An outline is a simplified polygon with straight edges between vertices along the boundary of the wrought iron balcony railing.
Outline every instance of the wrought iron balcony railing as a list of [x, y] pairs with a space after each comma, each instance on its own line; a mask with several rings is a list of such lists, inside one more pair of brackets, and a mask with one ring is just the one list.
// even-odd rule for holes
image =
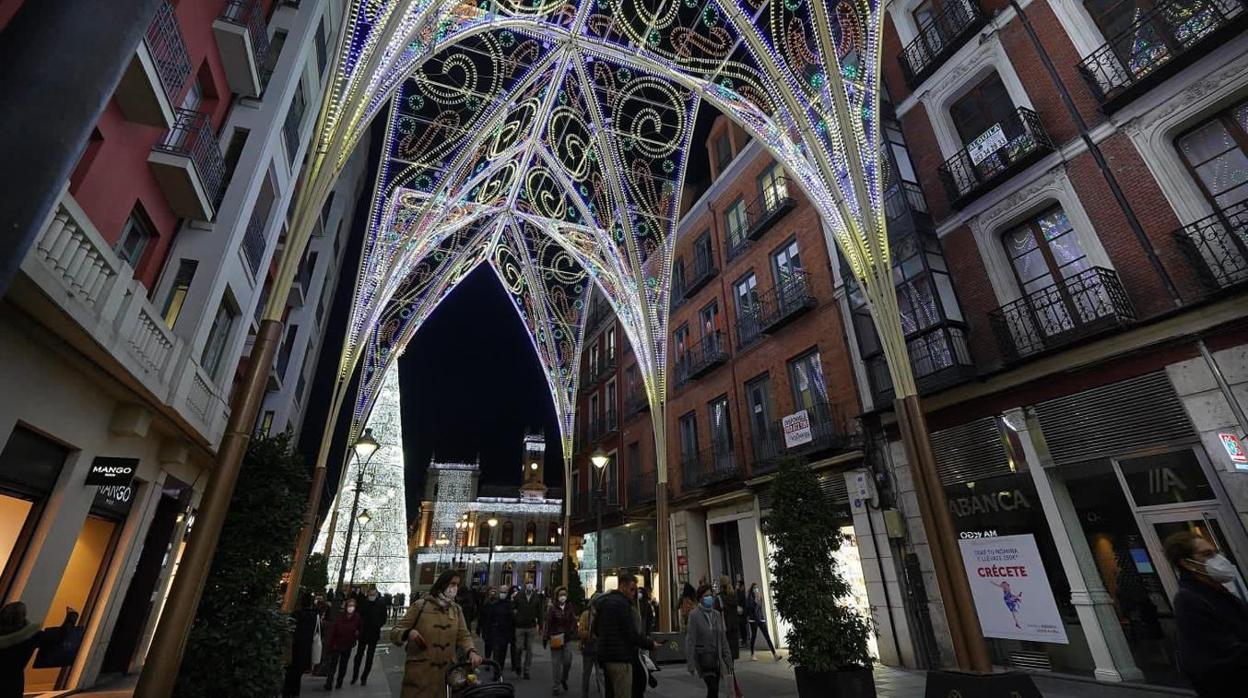
[[741, 255], [749, 248], [750, 240], [748, 236], [748, 227], [744, 227], [739, 229], [729, 229], [726, 244], [726, 257], [728, 261], [732, 261]]
[[1092, 267], [989, 312], [989, 320], [1003, 355], [1007, 361], [1015, 361], [1040, 352], [1069, 344], [1093, 334], [1129, 323], [1135, 319], [1133, 307], [1115, 272], [1106, 268]]
[[171, 103], [176, 103], [181, 95], [191, 72], [190, 57], [172, 6], [167, 0], [166, 0], [158, 3], [155, 17], [148, 26], [144, 38], [144, 42], [155, 64], [157, 74], [166, 96]]
[[697, 254], [694, 259], [694, 263], [686, 272], [682, 296], [686, 299], [690, 298], [710, 282], [718, 272], [711, 254]]
[[728, 358], [727, 343], [721, 331], [716, 331], [693, 344], [678, 362], [678, 371], [677, 382], [681, 384], [700, 377], [708, 373], [715, 368], [727, 362]]
[[708, 449], [704, 449], [695, 454], [682, 455], [683, 491], [688, 491], [721, 483], [740, 479], [744, 473], [741, 461], [737, 457], [730, 443], [724, 443]]
[[764, 186], [764, 191], [747, 206], [747, 217], [749, 224], [747, 233], [750, 240], [757, 240], [786, 213], [795, 206], [795, 202], [791, 195], [787, 179], [779, 176], [773, 183]]
[[266, 24], [264, 8], [258, 0], [227, 0], [218, 19], [246, 29], [252, 47], [254, 62], [258, 67], [264, 65], [269, 52], [269, 42]]
[[930, 22], [919, 28], [919, 35], [904, 48], [898, 58], [905, 80], [910, 87], [914, 88], [929, 76], [953, 54], [971, 36], [986, 24], [988, 17], [973, 0], [950, 0]]
[[657, 480], [655, 471], [651, 470], [647, 472], [636, 472], [630, 473], [627, 483], [627, 504], [631, 507], [640, 506], [655, 501], [656, 497], [656, 486]]
[[[252, 274], [253, 278], [259, 278], [259, 271], [267, 245], [264, 233], [264, 229], [267, 223], [267, 212], [257, 204], [253, 209], [242, 244], [245, 259]], [[258, 307], [257, 312], [262, 312]]]
[[1228, 288], [1248, 281], [1248, 200], [1232, 205], [1176, 231], [1175, 235], [1189, 258], [1199, 271], [1204, 282], [1213, 290]]
[[809, 287], [808, 274], [800, 269], [785, 273], [783, 279], [773, 288], [759, 295], [754, 311], [757, 319], [758, 331], [764, 333], [773, 332], [805, 312], [815, 307], [817, 302]]
[[763, 335], [756, 305], [753, 309], [743, 309], [738, 314], [736, 320], [737, 345], [738, 351], [762, 339]]
[[806, 409], [811, 435], [811, 440], [791, 446], [786, 443], [782, 419], [772, 422], [764, 434], [752, 434], [754, 462], [752, 473], [757, 474], [774, 468], [780, 460], [786, 457], [813, 459], [850, 446], [852, 442], [845, 427], [845, 421], [837, 408], [825, 400], [821, 400]]
[[641, 389], [637, 389], [627, 393], [625, 397], [625, 419], [649, 410], [650, 406], [649, 400], [645, 391]]
[[218, 207], [224, 194], [226, 165], [215, 135], [209, 114], [187, 109], [176, 109], [176, 123], [167, 133], [164, 139], [153, 147], [154, 151], [187, 158], [191, 163], [214, 210]]
[[[909, 358], [920, 393], [936, 390], [958, 383], [973, 376], [975, 372], [966, 337], [966, 329], [959, 323], [947, 321], [906, 338]], [[881, 353], [866, 359], [867, 372], [873, 395], [877, 401], [891, 401], [895, 396], [885, 357]]]
[[994, 137], [988, 132], [976, 139], [976, 143], [961, 150], [939, 167], [938, 172], [953, 207], [959, 208], [997, 185], [1044, 155], [1053, 151], [1054, 147], [1035, 112], [1021, 107], [1017, 109], [1017, 118], [1007, 120], [993, 126]]
[[1162, 0], [1143, 13], [1129, 26], [1078, 64], [1079, 70], [1106, 111], [1113, 112], [1147, 89], [1190, 64], [1248, 26], [1248, 17], [1242, 0]]

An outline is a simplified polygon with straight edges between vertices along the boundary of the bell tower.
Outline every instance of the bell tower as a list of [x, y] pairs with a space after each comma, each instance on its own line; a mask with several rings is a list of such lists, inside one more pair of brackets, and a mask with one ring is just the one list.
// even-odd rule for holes
[[524, 436], [524, 459], [522, 464], [523, 474], [521, 489], [521, 496], [526, 499], [535, 498], [544, 498], [547, 490], [544, 481], [545, 437], [542, 433], [531, 434]]

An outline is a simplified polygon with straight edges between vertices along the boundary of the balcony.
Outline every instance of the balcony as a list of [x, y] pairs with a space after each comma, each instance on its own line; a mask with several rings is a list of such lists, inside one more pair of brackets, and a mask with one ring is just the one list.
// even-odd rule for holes
[[1163, 0], [1138, 17], [1135, 22], [1079, 63], [1077, 67], [1106, 112], [1111, 113], [1210, 52], [1248, 26], [1248, 15], [1241, 0]]
[[642, 389], [637, 389], [627, 393], [625, 397], [625, 419], [629, 418], [647, 411], [651, 408], [647, 393]]
[[1248, 201], [1236, 204], [1178, 230], [1175, 235], [1209, 289], [1215, 291], [1228, 288], [1248, 281]]
[[301, 266], [297, 275], [291, 287], [290, 293], [288, 297], [288, 304], [294, 307], [301, 307], [305, 304], [307, 299], [311, 292], [312, 279], [314, 268], [312, 264], [309, 264], [309, 260], [305, 259]]
[[232, 91], [242, 96], [259, 97], [263, 89], [262, 70], [269, 51], [269, 44], [264, 9], [259, 0], [227, 0], [221, 13], [214, 21], [212, 26], [227, 79]]
[[[242, 244], [242, 249], [247, 266], [251, 273], [253, 279], [259, 280], [259, 273], [266, 249], [265, 229], [267, 222], [267, 217], [258, 205], [254, 208], [248, 223]], [[265, 293], [267, 297], [267, 288]]]
[[772, 422], [764, 435], [754, 434], [752, 441], [754, 460], [752, 475], [775, 468], [782, 458], [793, 457], [813, 460], [832, 452], [848, 448], [853, 443], [845, 427], [845, 421], [833, 405], [821, 400], [806, 410], [810, 436], [809, 440], [797, 439], [790, 447], [785, 437], [783, 419]]
[[588, 427], [587, 433], [589, 445], [599, 441], [617, 432], [619, 427], [618, 415], [612, 410], [608, 410], [606, 414], [603, 418], [590, 421]]
[[1025, 108], [1018, 108], [1016, 118], [995, 125], [940, 166], [938, 172], [953, 207], [959, 209], [1047, 154], [1053, 152], [1054, 147], [1035, 112]]
[[1045, 351], [1060, 347], [1101, 332], [1122, 326], [1135, 320], [1134, 310], [1114, 270], [1092, 267], [1084, 271], [1026, 295], [989, 313], [989, 320], [1003, 355], [1010, 362]]
[[627, 506], [632, 507], [637, 507], [654, 502], [656, 498], [656, 472], [652, 470], [644, 473], [631, 473], [627, 481]]
[[760, 333], [774, 332], [816, 306], [817, 302], [809, 288], [807, 272], [796, 270], [787, 273], [785, 278], [773, 288], [759, 295], [755, 310], [757, 328]]
[[785, 214], [795, 206], [795, 201], [790, 195], [786, 178], [780, 177], [766, 187], [763, 193], [747, 206], [747, 217], [749, 224], [747, 235], [750, 240], [757, 240]]
[[208, 114], [179, 108], [176, 112], [176, 121], [163, 140], [154, 146], [148, 160], [157, 181], [174, 212], [183, 217], [204, 221], [211, 221], [224, 193], [226, 167]]
[[703, 376], [727, 362], [729, 356], [727, 350], [727, 343], [721, 331], [715, 331], [692, 345], [689, 349], [677, 362], [677, 384], [683, 384]]
[[962, 46], [970, 37], [987, 23], [988, 17], [973, 0], [953, 0], [936, 15], [931, 22], [920, 28], [918, 36], [906, 46], [898, 57], [904, 78], [913, 90], [928, 77]]
[[176, 121], [174, 106], [181, 96], [191, 72], [190, 58], [172, 6], [166, 0], [158, 3], [156, 13], [113, 94], [124, 116], [130, 121], [170, 129]]
[[731, 444], [724, 444], [718, 447], [701, 450], [695, 454], [687, 454], [682, 456], [683, 491], [687, 492], [694, 489], [703, 488], [726, 482], [740, 480], [744, 474], [742, 464], [732, 449]]
[[744, 228], [740, 229], [730, 229], [728, 232], [726, 248], [726, 259], [730, 262], [745, 253], [748, 249], [750, 245], [750, 239], [747, 234], [748, 229]]
[[688, 299], [693, 296], [715, 277], [718, 272], [711, 254], [697, 254], [691, 268], [687, 270], [682, 297]]
[[[966, 329], [959, 323], [947, 321], [906, 338], [909, 359], [920, 395], [943, 389], [975, 376], [975, 370], [966, 340]], [[890, 402], [896, 397], [885, 357], [879, 354], [865, 360], [872, 395], [877, 403]]]

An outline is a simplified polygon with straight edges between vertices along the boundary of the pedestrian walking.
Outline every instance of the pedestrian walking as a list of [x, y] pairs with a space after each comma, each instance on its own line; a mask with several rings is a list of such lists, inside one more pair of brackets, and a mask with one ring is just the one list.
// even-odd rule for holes
[[0, 609], [0, 698], [22, 698], [24, 691], [24, 671], [35, 651], [43, 638], [43, 632], [39, 624], [28, 621], [26, 604], [20, 602], [11, 602]]
[[706, 686], [706, 698], [717, 698], [719, 684], [722, 678], [732, 673], [733, 662], [726, 622], [722, 613], [716, 609], [717, 600], [710, 585], [703, 585], [698, 591], [700, 600], [698, 608], [690, 615], [685, 641], [686, 662], [689, 673], [702, 679]]
[[689, 582], [685, 582], [682, 591], [679, 608], [680, 628], [687, 628], [690, 613], [696, 609], [698, 602], [696, 590]]
[[617, 588], [599, 599], [591, 631], [596, 640], [597, 659], [603, 668], [606, 676], [607, 698], [630, 698], [633, 694], [633, 667], [640, 649], [654, 650], [658, 645], [639, 631], [633, 604], [637, 591], [637, 580], [634, 575], [626, 573], [619, 576]]
[[318, 595], [314, 608], [320, 619], [320, 645], [319, 660], [314, 665], [312, 671], [313, 676], [325, 676], [329, 671], [329, 662], [331, 655], [329, 648], [330, 638], [333, 624], [338, 612], [332, 603], [333, 594], [331, 590], [328, 597]]
[[1227, 698], [1244, 695], [1244, 678], [1248, 671], [1248, 606], [1223, 585], [1237, 579], [1236, 566], [1203, 537], [1192, 531], [1183, 531], [1170, 535], [1164, 542], [1165, 555], [1178, 574], [1180, 586], [1173, 603], [1178, 632], [1177, 652], [1179, 667], [1202, 698]]
[[476, 634], [482, 638], [484, 645], [484, 654], [486, 658], [493, 658], [491, 635], [487, 631], [489, 623], [488, 619], [491, 607], [498, 601], [498, 592], [495, 588], [491, 588], [486, 592], [484, 601], [480, 604], [479, 611], [476, 622]]
[[745, 616], [749, 624], [749, 644], [751, 661], [755, 661], [755, 644], [757, 635], [761, 633], [776, 662], [781, 660], [769, 635], [767, 623], [766, 609], [762, 599], [762, 594], [758, 583], [752, 584], [744, 603]]
[[512, 604], [515, 629], [515, 642], [512, 654], [514, 671], [525, 679], [530, 678], [532, 658], [532, 648], [534, 641], [539, 635], [544, 611], [542, 598], [536, 593], [532, 582], [527, 582], [522, 592], [516, 594]]
[[595, 592], [591, 597], [585, 608], [578, 617], [577, 628], [577, 633], [580, 643], [582, 658], [582, 671], [581, 694], [582, 698], [589, 698], [591, 681], [597, 667], [596, 643], [592, 631], [596, 603], [601, 593]]
[[[360, 638], [354, 658], [351, 684], [354, 685], [358, 680], [362, 686], [367, 684], [367, 680], [373, 664], [382, 626], [386, 623], [389, 610], [384, 600], [379, 595], [376, 589], [371, 589], [360, 604], [359, 610], [362, 626]], [[364, 666], [362, 676], [360, 671], [362, 659]]]
[[285, 678], [282, 691], [283, 698], [289, 698], [301, 695], [302, 675], [312, 668], [313, 645], [319, 622], [319, 616], [313, 605], [312, 597], [305, 593], [300, 600], [300, 607], [290, 615], [295, 625], [291, 641], [290, 660], [286, 667]]
[[566, 587], [559, 587], [555, 593], [555, 601], [548, 609], [543, 626], [543, 645], [549, 645], [552, 662], [552, 694], [557, 696], [568, 690], [568, 678], [572, 664], [573, 648], [572, 641], [576, 634], [578, 625], [576, 613], [568, 602], [568, 591]]
[[744, 614], [744, 609], [740, 606], [741, 601], [732, 586], [731, 581], [728, 576], [720, 576], [720, 592], [716, 600], [717, 609], [722, 613], [726, 633], [729, 643], [732, 660], [739, 658], [740, 644], [740, 620]]
[[357, 608], [357, 602], [348, 596], [344, 604], [344, 612], [339, 614], [334, 621], [329, 636], [328, 650], [330, 655], [326, 675], [325, 690], [331, 690], [335, 687], [340, 688], [347, 672], [351, 651], [361, 636], [362, 624]]
[[745, 646], [748, 636], [749, 629], [748, 620], [748, 614], [744, 611], [744, 606], [746, 598], [746, 591], [743, 579], [738, 579], [734, 591], [738, 604], [738, 633], [741, 647]]
[[404, 614], [406, 610], [406, 595], [402, 591], [395, 595], [394, 604], [394, 616], [396, 619]]
[[[484, 636], [486, 643], [490, 648], [492, 659], [498, 664], [501, 671], [505, 663], [514, 633], [514, 619], [507, 587], [503, 586], [498, 588], [497, 599], [491, 604], [484, 620], [485, 624]], [[516, 668], [513, 661], [513, 670]]]
[[446, 694], [445, 678], [447, 669], [457, 661], [457, 654], [464, 657], [475, 667], [481, 663], [482, 658], [475, 648], [461, 609], [454, 600], [457, 596], [462, 575], [456, 570], [447, 570], [438, 577], [427, 595], [411, 605], [404, 616], [391, 631], [390, 639], [394, 644], [405, 647], [405, 662], [401, 698], [438, 698]]

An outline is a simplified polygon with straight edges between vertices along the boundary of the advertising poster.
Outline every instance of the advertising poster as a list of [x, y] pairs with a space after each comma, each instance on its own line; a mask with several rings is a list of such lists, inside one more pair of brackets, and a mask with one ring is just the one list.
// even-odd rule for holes
[[786, 448], [792, 448], [812, 441], [812, 433], [807, 409], [782, 417], [782, 425]]
[[984, 637], [1066, 644], [1068, 639], [1047, 578], [1034, 536], [1028, 534], [964, 540], [959, 541], [965, 567]]

